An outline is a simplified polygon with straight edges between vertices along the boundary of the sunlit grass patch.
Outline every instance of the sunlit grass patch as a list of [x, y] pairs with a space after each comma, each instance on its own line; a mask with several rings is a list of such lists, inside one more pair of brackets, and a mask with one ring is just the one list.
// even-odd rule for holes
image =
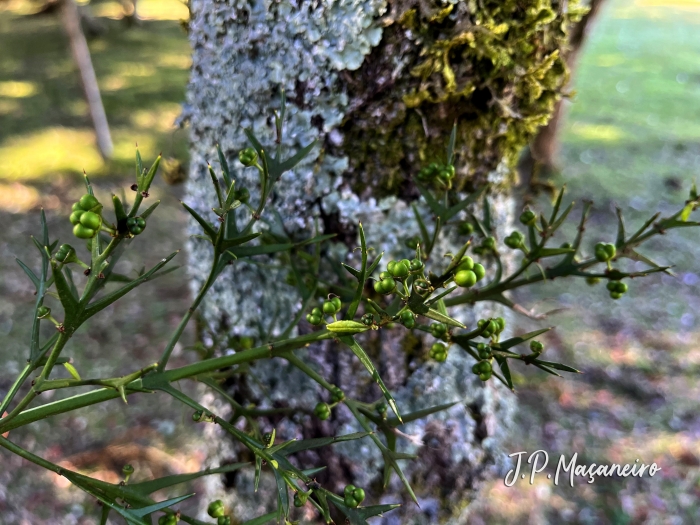
[[38, 90], [35, 83], [24, 81], [0, 81], [0, 97], [15, 98], [24, 98], [33, 96]]
[[85, 169], [88, 173], [100, 171], [103, 167], [103, 162], [95, 146], [94, 136], [91, 129], [74, 129], [61, 127], [45, 128], [20, 136], [10, 138], [0, 146], [0, 178], [9, 181], [31, 180], [38, 179], [48, 174], [60, 172], [80, 172]]

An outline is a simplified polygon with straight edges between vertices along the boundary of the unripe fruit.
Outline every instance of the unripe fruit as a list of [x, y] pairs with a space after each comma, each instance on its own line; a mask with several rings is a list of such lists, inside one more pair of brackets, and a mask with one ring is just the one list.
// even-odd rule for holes
[[232, 524], [231, 517], [227, 516], [222, 516], [217, 519], [217, 525], [230, 525]]
[[327, 301], [323, 303], [323, 312], [327, 315], [334, 315], [337, 311], [335, 306], [332, 302], [328, 301]]
[[477, 278], [477, 282], [478, 281], [484, 278], [486, 273], [485, 269], [482, 264], [476, 263], [473, 268], [472, 270], [475, 274]]
[[158, 525], [176, 525], [178, 520], [176, 516], [174, 515], [162, 515], [158, 520]]
[[467, 288], [475, 285], [477, 281], [477, 276], [475, 272], [470, 270], [463, 270], [457, 272], [454, 276], [454, 281], [458, 286]]
[[85, 194], [79, 199], [78, 203], [81, 209], [86, 210], [91, 210], [101, 205], [99, 202], [94, 196], [89, 194]]
[[610, 295], [611, 298], [616, 300], [622, 297], [624, 295], [621, 293], [615, 292], [611, 292]]
[[606, 243], [597, 243], [594, 249], [595, 257], [598, 261], [603, 262], [609, 261], [615, 257], [616, 253], [616, 248], [614, 244]]
[[535, 224], [537, 218], [536, 214], [532, 211], [530, 210], [526, 210], [521, 214], [519, 219], [522, 224], [530, 226]]
[[492, 356], [491, 350], [489, 346], [483, 343], [479, 343], [477, 346], [477, 350], [479, 358], [482, 360], [487, 360], [491, 358]]
[[326, 420], [330, 417], [331, 413], [331, 409], [330, 409], [329, 405], [323, 402], [319, 402], [314, 409], [314, 414], [321, 420]]
[[352, 496], [354, 491], [356, 487], [354, 485], [350, 484], [344, 488], [344, 496]]
[[45, 306], [40, 306], [37, 310], [37, 318], [42, 319], [47, 318], [51, 313], [51, 309]]
[[361, 488], [357, 488], [352, 493], [353, 497], [358, 504], [362, 502], [365, 498], [365, 491]]
[[593, 286], [596, 284], [600, 282], [600, 278], [596, 277], [588, 277], [586, 278], [586, 282], [589, 286]]
[[80, 224], [85, 227], [93, 230], [97, 230], [101, 227], [102, 221], [101, 217], [97, 214], [93, 212], [87, 211], [80, 216]]
[[128, 229], [131, 234], [136, 235], [142, 233], [146, 226], [146, 221], [141, 217], [132, 217], [128, 218], [126, 223]]
[[96, 230], [92, 229], [86, 227], [81, 224], [74, 225], [73, 232], [74, 236], [81, 239], [88, 239], [93, 237], [97, 234]]
[[472, 258], [468, 256], [464, 256], [461, 260], [454, 271], [457, 272], [467, 270], [472, 270], [474, 267], [474, 262]]
[[404, 310], [400, 315], [400, 322], [406, 327], [410, 329], [415, 326], [415, 318], [412, 312], [408, 310]]
[[370, 327], [374, 322], [374, 318], [373, 314], [367, 313], [368, 314], [364, 314], [361, 318], [361, 322], [365, 325]]
[[258, 157], [256, 150], [250, 147], [243, 149], [239, 154], [239, 160], [244, 166], [249, 167], [255, 165]]
[[85, 212], [85, 210], [79, 209], [77, 210], [72, 212], [69, 217], [69, 222], [70, 220], [71, 224], [76, 225], [80, 223], [80, 218]]
[[466, 221], [461, 223], [460, 224], [458, 228], [458, 232], [463, 235], [471, 235], [474, 231], [474, 226], [469, 222]]
[[496, 333], [500, 333], [505, 329], [506, 323], [504, 318], [503, 317], [499, 317], [495, 319], [495, 322], [497, 326]]
[[334, 297], [330, 299], [330, 302], [335, 306], [336, 312], [340, 311], [342, 305], [341, 301], [339, 297]]
[[420, 272], [424, 268], [424, 264], [421, 260], [417, 259], [413, 259], [410, 263], [410, 271], [414, 273]]
[[332, 390], [331, 395], [331, 399], [333, 403], [338, 403], [344, 400], [345, 398], [345, 394], [340, 388], [336, 387]]
[[534, 340], [532, 341], [531, 341], [529, 346], [531, 351], [536, 354], [538, 354], [542, 353], [544, 349], [544, 345], [540, 341]]
[[496, 244], [496, 239], [490, 236], [483, 239], [481, 245], [484, 249], [489, 250], [491, 250], [495, 248]]
[[393, 277], [400, 278], [404, 278], [408, 276], [410, 272], [409, 266], [403, 261], [393, 261], [389, 262], [387, 268], [389, 272]]
[[222, 500], [215, 500], [208, 505], [207, 511], [208, 515], [213, 518], [217, 518], [221, 517], [225, 515], [225, 509]]
[[432, 323], [430, 327], [431, 334], [437, 337], [444, 335], [447, 331], [447, 327], [445, 324], [441, 323]]

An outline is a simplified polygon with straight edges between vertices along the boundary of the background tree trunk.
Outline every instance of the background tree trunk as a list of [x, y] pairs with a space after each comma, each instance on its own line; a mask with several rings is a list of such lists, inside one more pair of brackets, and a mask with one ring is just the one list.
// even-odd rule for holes
[[[564, 113], [564, 100], [559, 100], [556, 104], [551, 118], [547, 124], [541, 127], [531, 143], [523, 159], [520, 167], [521, 177], [526, 182], [538, 183], [538, 175], [546, 176], [556, 170], [559, 145], [560, 124]], [[586, 15], [577, 23], [573, 26], [570, 35], [570, 41], [566, 55], [567, 65], [570, 71], [575, 71], [579, 55], [585, 41], [605, 0], [591, 0], [589, 5], [590, 9]]]
[[[419, 233], [410, 204], [427, 211], [411, 178], [428, 162], [442, 160], [452, 124], [458, 122], [457, 177], [455, 191], [467, 192], [488, 181], [497, 234], [502, 240], [511, 222], [513, 207], [509, 193], [515, 156], [551, 114], [567, 72], [558, 52], [567, 39], [562, 27], [579, 14], [574, 3], [488, 1], [441, 4], [371, 0], [341, 0], [330, 3], [192, 0], [190, 34], [194, 55], [185, 116], [191, 123], [191, 166], [187, 202], [206, 215], [214, 204], [206, 164], [216, 158], [215, 145], [221, 143], [239, 185], [249, 188], [252, 202], [256, 202], [257, 175], [234, 162], [236, 153], [248, 145], [242, 128], [251, 127], [265, 144], [274, 142], [272, 109], [279, 107], [280, 88], [287, 90], [288, 114], [283, 145], [294, 150], [319, 137], [320, 144], [303, 163], [282, 178], [274, 194], [272, 208], [279, 210], [279, 222], [270, 212], [259, 227], [301, 238], [308, 237], [317, 223], [323, 232], [337, 233], [338, 241], [325, 249], [324, 258], [356, 264], [351, 251], [357, 244], [357, 221], [363, 221], [370, 246], [386, 255], [383, 261], [410, 256], [405, 240]], [[421, 509], [411, 503], [395, 476], [382, 496], [381, 486], [382, 457], [364, 441], [347, 442], [298, 458], [304, 468], [327, 465], [317, 480], [339, 492], [350, 482], [366, 487], [371, 502], [404, 502], [402, 509], [386, 515], [385, 523], [462, 523], [473, 490], [486, 473], [503, 472], [507, 459], [499, 447], [515, 409], [514, 396], [493, 381], [482, 383], [471, 373], [472, 359], [454, 347], [443, 365], [428, 360], [425, 338], [385, 329], [363, 340], [402, 410], [406, 412], [457, 400], [453, 408], [401, 428], [412, 440], [400, 440], [399, 449], [419, 456], [405, 468], [421, 502]], [[203, 308], [203, 341], [223, 352], [237, 348], [243, 335], [257, 337], [270, 330], [278, 335], [300, 309], [300, 300], [284, 266], [268, 260], [264, 266], [240, 260], [218, 281]], [[250, 375], [230, 381], [229, 390], [237, 400], [265, 407], [289, 407], [301, 410], [296, 416], [261, 419], [263, 431], [275, 427], [279, 440], [349, 433], [358, 429], [345, 407], [336, 408], [331, 419], [322, 423], [308, 413], [327, 394], [284, 361], [257, 364]], [[380, 394], [352, 354], [330, 343], [310, 348], [298, 354], [351, 396], [371, 402]], [[274, 505], [273, 484], [263, 480], [260, 493], [253, 494], [252, 470], [212, 482], [212, 495], [223, 496], [234, 506], [236, 519], [250, 519]], [[246, 451], [213, 432], [211, 463], [246, 459]], [[210, 255], [205, 244], [191, 241], [190, 268], [194, 289], [202, 283]], [[434, 252], [436, 260], [467, 240], [448, 227]], [[487, 311], [462, 308], [453, 312], [469, 326]]]

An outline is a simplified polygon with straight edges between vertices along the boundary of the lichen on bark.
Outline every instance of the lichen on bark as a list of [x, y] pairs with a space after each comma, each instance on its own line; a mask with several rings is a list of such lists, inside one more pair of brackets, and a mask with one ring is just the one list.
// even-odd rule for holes
[[[488, 180], [497, 237], [503, 238], [512, 220], [512, 201], [508, 196], [514, 157], [560, 94], [566, 73], [556, 54], [564, 42], [564, 27], [574, 14], [564, 11], [566, 3], [543, 1], [471, 1], [440, 4], [420, 1], [340, 0], [334, 2], [247, 0], [192, 0], [190, 34], [194, 57], [185, 116], [191, 123], [192, 157], [187, 202], [211, 218], [212, 199], [205, 161], [215, 159], [215, 144], [222, 144], [238, 184], [248, 188], [255, 203], [257, 176], [233, 161], [236, 152], [248, 145], [242, 128], [251, 127], [264, 143], [274, 141], [271, 110], [278, 107], [280, 88], [288, 94], [288, 116], [283, 147], [295, 149], [318, 137], [321, 146], [279, 182], [269, 205], [279, 213], [265, 215], [257, 227], [298, 238], [308, 237], [317, 221], [326, 233], [337, 233], [339, 241], [325, 248], [325, 258], [353, 262], [357, 222], [364, 222], [369, 244], [388, 261], [409, 255], [403, 241], [419, 233], [411, 205], [430, 216], [410, 178], [426, 163], [441, 156], [454, 121], [458, 125], [457, 192], [468, 191]], [[374, 360], [402, 410], [409, 411], [456, 400], [453, 408], [401, 429], [414, 440], [401, 440], [400, 448], [416, 452], [419, 458], [405, 468], [421, 502], [421, 509], [410, 503], [394, 477], [383, 495], [380, 485], [382, 460], [377, 451], [360, 440], [302, 455], [297, 459], [303, 467], [328, 465], [318, 480], [338, 491], [349, 481], [367, 486], [370, 501], [405, 501], [403, 509], [386, 515], [386, 523], [458, 523], [479, 480], [488, 472], [504, 468], [506, 456], [498, 449], [514, 410], [514, 397], [492, 381], [484, 385], [471, 372], [472, 358], [453, 349], [446, 363], [429, 362], [423, 337], [404, 338], [401, 331], [385, 330], [366, 339]], [[205, 340], [230, 353], [237, 336], [280, 332], [301, 306], [286, 269], [272, 258], [256, 263], [240, 260], [221, 277], [202, 306]], [[349, 412], [341, 407], [323, 424], [307, 413], [326, 394], [299, 371], [277, 360], [257, 364], [249, 374], [226, 385], [240, 402], [302, 409], [300, 416], [262, 419], [266, 431], [274, 426], [280, 439], [305, 438], [357, 431]], [[380, 396], [372, 381], [352, 354], [329, 342], [306, 350], [303, 358], [350, 395], [371, 402]], [[246, 473], [227, 479], [237, 519], [248, 519], [276, 501], [268, 490], [252, 494]], [[194, 289], [201, 285], [211, 256], [205, 244], [192, 240], [189, 269]], [[229, 445], [221, 435], [211, 462], [245, 458], [245, 449]], [[453, 251], [464, 241], [452, 227], [440, 237], [435, 255]], [[461, 307], [453, 313], [470, 325], [487, 310]], [[334, 288], [321, 286], [319, 296]]]

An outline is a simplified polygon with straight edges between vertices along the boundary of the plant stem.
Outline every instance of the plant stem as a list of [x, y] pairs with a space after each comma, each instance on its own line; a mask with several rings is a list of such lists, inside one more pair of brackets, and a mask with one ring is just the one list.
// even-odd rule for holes
[[28, 363], [24, 368], [13, 384], [10, 388], [5, 397], [0, 405], [0, 414], [4, 413], [6, 409], [12, 401], [14, 397], [21, 387], [25, 381], [29, 376], [34, 369], [31, 363]]

